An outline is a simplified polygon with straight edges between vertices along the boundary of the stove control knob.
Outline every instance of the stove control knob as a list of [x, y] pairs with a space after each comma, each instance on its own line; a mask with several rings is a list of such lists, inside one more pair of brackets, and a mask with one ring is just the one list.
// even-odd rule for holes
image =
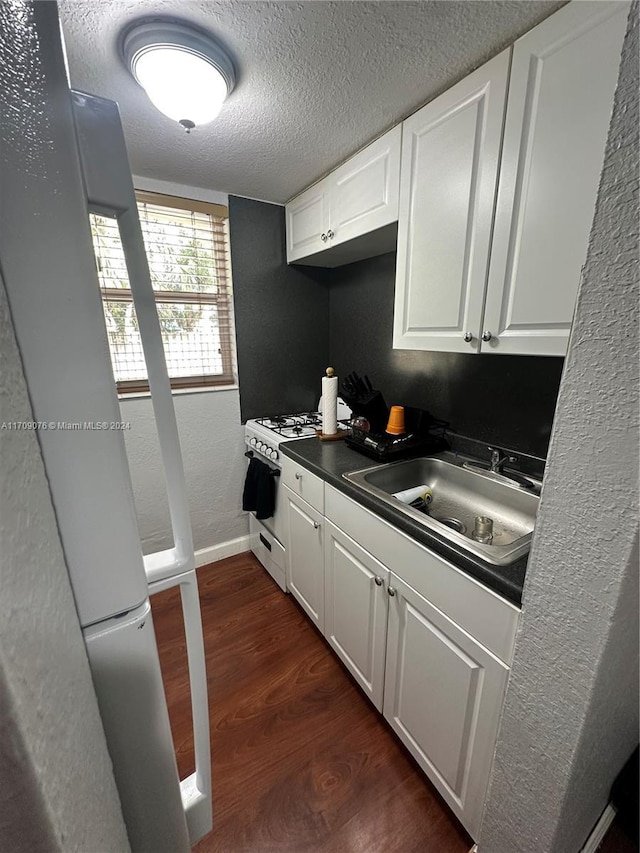
[[271, 457], [275, 462], [279, 457], [279, 455], [278, 451], [274, 449], [272, 452], [272, 457]]

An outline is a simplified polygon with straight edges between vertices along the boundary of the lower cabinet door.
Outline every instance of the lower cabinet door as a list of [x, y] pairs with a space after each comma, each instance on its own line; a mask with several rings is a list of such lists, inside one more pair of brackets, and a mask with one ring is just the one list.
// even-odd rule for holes
[[382, 712], [388, 604], [387, 590], [389, 571], [366, 551], [330, 522], [325, 521], [325, 637], [377, 709]]
[[384, 701], [384, 716], [471, 835], [477, 838], [491, 765], [508, 671], [507, 667], [413, 589], [391, 574], [389, 591], [390, 601]]
[[324, 632], [324, 575], [323, 530], [324, 517], [284, 485], [279, 490], [285, 502], [287, 532], [286, 555], [286, 580], [288, 588], [318, 628]]

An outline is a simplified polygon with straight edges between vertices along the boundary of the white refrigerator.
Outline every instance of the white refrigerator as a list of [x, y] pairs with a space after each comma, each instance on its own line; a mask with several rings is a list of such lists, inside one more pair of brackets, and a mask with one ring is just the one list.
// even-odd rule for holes
[[[113, 102], [70, 91], [55, 2], [16, 3], [10, 30], [0, 37], [12, 74], [0, 76], [5, 123], [0, 159], [0, 262], [35, 419], [62, 542], [132, 851], [184, 852], [212, 828], [209, 728], [204, 647], [185, 483], [173, 403], [118, 109]], [[118, 219], [145, 354], [167, 488], [174, 546], [160, 553], [142, 556], [123, 432], [109, 426], [121, 420], [108, 346], [89, 223], [90, 210]], [[195, 774], [179, 781], [149, 601], [150, 594], [172, 586], [180, 586], [188, 653], [196, 761]]]

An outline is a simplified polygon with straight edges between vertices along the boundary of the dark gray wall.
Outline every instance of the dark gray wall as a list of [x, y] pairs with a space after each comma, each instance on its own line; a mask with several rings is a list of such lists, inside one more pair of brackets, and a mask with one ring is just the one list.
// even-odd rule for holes
[[354, 371], [368, 374], [375, 387], [382, 391], [388, 405], [401, 404], [426, 408], [434, 415], [449, 421], [459, 433], [490, 443], [538, 456], [546, 456], [563, 364], [563, 358], [421, 352], [392, 349], [392, 331], [395, 265], [395, 252], [331, 271], [329, 358], [339, 377]]
[[232, 196], [229, 196], [229, 216], [241, 412], [242, 420], [278, 414], [315, 410], [321, 391], [321, 378], [328, 364], [328, 320], [329, 300], [328, 289], [322, 282], [324, 271], [286, 266], [284, 207]]
[[242, 419], [315, 409], [325, 368], [330, 363], [341, 377], [354, 370], [367, 375], [383, 393], [388, 405], [401, 404], [423, 408], [448, 421], [460, 434], [532, 455], [546, 457], [563, 362], [563, 358], [460, 354], [392, 350], [392, 328], [395, 267], [395, 252], [332, 270], [286, 266], [284, 207], [231, 196], [229, 208]]

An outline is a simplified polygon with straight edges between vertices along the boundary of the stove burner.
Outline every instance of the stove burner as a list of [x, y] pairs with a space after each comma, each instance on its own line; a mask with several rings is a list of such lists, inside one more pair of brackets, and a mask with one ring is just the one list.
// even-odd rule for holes
[[[317, 412], [307, 412], [291, 415], [277, 415], [272, 417], [255, 419], [254, 423], [274, 434], [274, 440], [278, 437], [282, 440], [287, 440], [314, 436], [322, 423], [322, 415]], [[338, 421], [338, 429], [347, 429], [350, 424]]]
[[270, 418], [262, 418], [256, 419], [256, 422], [270, 429], [279, 430], [285, 427], [289, 427], [294, 425], [296, 421], [293, 416], [275, 416]]

